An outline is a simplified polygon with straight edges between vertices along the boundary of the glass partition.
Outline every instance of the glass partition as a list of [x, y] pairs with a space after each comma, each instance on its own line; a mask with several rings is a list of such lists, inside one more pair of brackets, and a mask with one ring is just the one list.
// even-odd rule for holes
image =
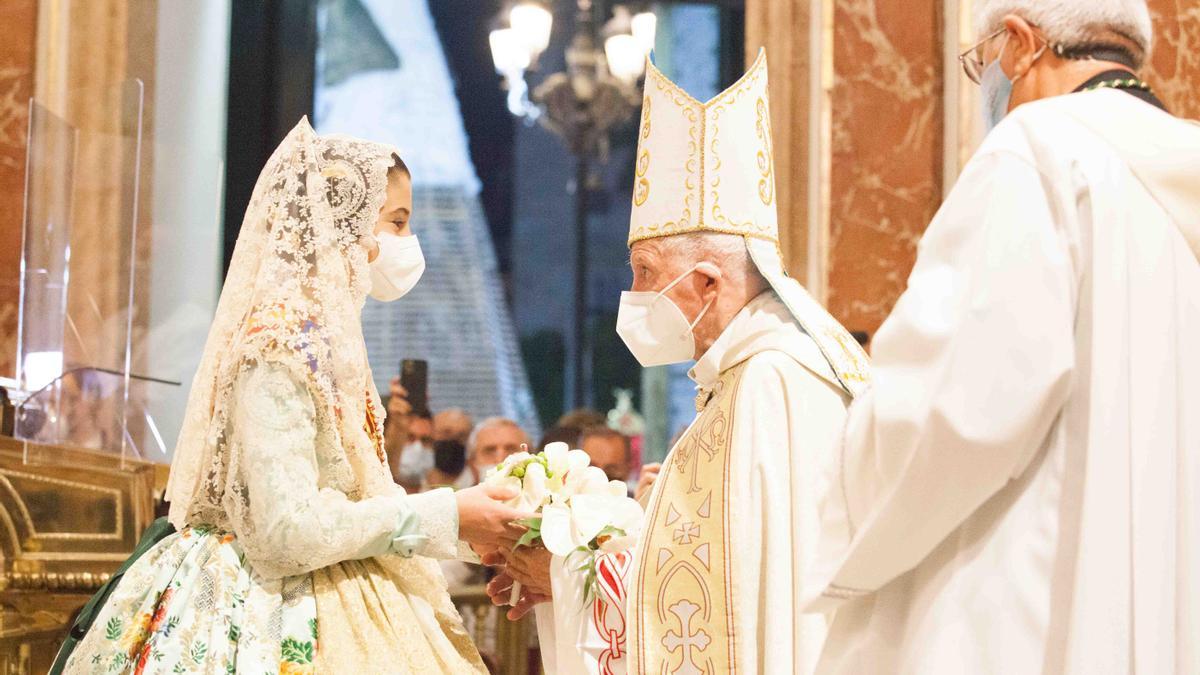
[[[139, 456], [141, 441], [126, 422], [131, 402], [132, 332], [138, 305], [139, 190], [142, 177], [143, 84], [140, 80], [128, 80], [109, 90], [71, 92], [61, 105], [31, 99], [18, 323], [17, 382], [25, 397], [16, 412], [16, 437], [44, 444], [66, 444], [118, 454], [123, 458]], [[26, 461], [38, 463], [37, 446], [27, 444]]]

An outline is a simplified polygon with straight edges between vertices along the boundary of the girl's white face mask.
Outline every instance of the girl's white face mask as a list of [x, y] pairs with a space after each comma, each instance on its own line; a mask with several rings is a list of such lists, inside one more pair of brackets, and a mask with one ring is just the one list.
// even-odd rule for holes
[[425, 261], [416, 235], [400, 236], [389, 233], [379, 233], [375, 237], [379, 247], [379, 252], [375, 260], [369, 264], [371, 283], [370, 297], [383, 302], [393, 301], [407, 294], [417, 283], [421, 277], [425, 268]]
[[690, 361], [695, 355], [694, 327], [703, 317], [715, 299], [709, 301], [693, 321], [689, 322], [677, 304], [665, 295], [672, 288], [686, 278], [704, 263], [698, 263], [659, 291], [622, 292], [617, 318], [616, 331], [631, 352], [643, 367], [649, 367]]

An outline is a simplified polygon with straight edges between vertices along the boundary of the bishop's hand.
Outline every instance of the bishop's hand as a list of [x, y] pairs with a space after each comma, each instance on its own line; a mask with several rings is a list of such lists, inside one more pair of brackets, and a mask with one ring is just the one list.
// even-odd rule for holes
[[[550, 601], [550, 594], [542, 594], [523, 584], [519, 600], [506, 613], [507, 618], [512, 621], [520, 620], [538, 604]], [[514, 578], [506, 571], [500, 571], [488, 584], [486, 590], [493, 604], [499, 606], [509, 605]]]

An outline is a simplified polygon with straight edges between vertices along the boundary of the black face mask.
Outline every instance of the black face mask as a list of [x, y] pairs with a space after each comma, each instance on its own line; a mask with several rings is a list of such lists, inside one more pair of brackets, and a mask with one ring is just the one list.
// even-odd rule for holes
[[466, 452], [463, 444], [455, 440], [442, 440], [433, 442], [434, 466], [445, 475], [456, 476], [462, 473], [466, 466]]

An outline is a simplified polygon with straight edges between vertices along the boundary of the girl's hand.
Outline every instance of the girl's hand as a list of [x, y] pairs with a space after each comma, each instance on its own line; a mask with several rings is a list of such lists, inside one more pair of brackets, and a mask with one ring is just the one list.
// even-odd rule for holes
[[511, 490], [485, 485], [478, 485], [455, 493], [459, 515], [459, 538], [478, 547], [496, 548], [511, 550], [527, 528], [516, 521], [532, 518], [535, 514], [516, 510], [501, 503], [517, 496]]

